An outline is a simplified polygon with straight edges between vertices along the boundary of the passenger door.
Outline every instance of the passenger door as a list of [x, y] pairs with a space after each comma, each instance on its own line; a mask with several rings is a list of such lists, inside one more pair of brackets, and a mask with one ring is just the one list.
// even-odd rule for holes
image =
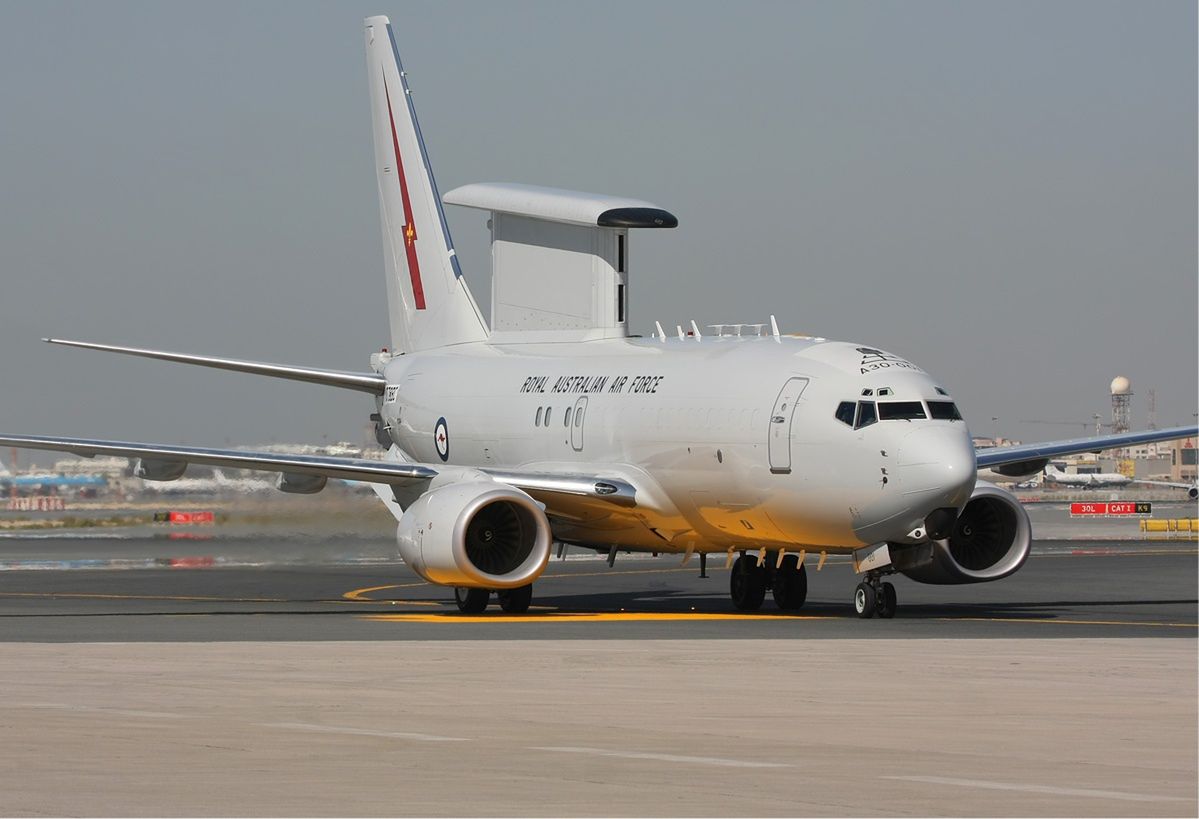
[[807, 378], [793, 377], [786, 382], [778, 394], [769, 418], [768, 443], [769, 464], [771, 472], [777, 474], [786, 474], [791, 472], [791, 428], [796, 406], [808, 382]]

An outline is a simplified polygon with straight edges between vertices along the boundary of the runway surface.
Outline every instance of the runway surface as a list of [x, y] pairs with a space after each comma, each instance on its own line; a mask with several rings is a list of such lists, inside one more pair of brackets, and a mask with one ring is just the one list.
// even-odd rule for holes
[[425, 584], [387, 557], [386, 541], [298, 543], [289, 539], [185, 542], [133, 537], [115, 543], [9, 539], [0, 546], [0, 659], [0, 815], [1080, 815], [1195, 816], [1199, 727], [1197, 556], [1195, 543], [1107, 541], [1040, 542], [1023, 570], [1003, 582], [931, 588], [896, 578], [901, 607], [895, 620], [858, 620], [848, 606], [855, 575], [841, 558], [810, 574], [809, 602], [799, 616], [781, 615], [769, 600], [756, 616], [733, 611], [722, 561], [712, 560], [707, 580], [677, 558], [554, 561], [536, 586], [533, 611], [524, 616], [459, 617], [446, 590]]

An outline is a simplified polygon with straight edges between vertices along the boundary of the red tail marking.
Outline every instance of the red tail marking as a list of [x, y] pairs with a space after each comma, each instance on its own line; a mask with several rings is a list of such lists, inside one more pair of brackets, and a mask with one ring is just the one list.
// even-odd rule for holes
[[388, 88], [384, 76], [384, 84], [398, 177], [402, 198], [405, 222], [402, 229], [408, 266], [414, 297], [416, 310], [425, 310], [426, 306], [415, 243], [417, 238], [408, 190], [406, 184], [406, 178], [401, 157]]

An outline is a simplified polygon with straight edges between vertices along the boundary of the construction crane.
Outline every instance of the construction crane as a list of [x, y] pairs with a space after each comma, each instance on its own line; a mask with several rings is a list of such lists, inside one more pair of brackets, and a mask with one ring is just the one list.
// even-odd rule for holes
[[1104, 427], [1111, 428], [1112, 424], [1103, 422], [1100, 415], [1095, 413], [1090, 421], [1065, 421], [1053, 420], [1031, 419], [1020, 420], [1018, 423], [1080, 426], [1084, 437], [1093, 426], [1095, 435], [1100, 435]]

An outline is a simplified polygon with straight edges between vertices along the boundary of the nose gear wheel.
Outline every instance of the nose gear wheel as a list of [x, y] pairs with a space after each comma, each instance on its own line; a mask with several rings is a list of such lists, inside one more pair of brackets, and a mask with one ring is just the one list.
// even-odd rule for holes
[[894, 617], [897, 609], [897, 595], [893, 584], [881, 580], [881, 573], [871, 571], [867, 576], [855, 589], [853, 600], [854, 610], [858, 617], [864, 619], [872, 618], [877, 614], [880, 618], [889, 619]]

